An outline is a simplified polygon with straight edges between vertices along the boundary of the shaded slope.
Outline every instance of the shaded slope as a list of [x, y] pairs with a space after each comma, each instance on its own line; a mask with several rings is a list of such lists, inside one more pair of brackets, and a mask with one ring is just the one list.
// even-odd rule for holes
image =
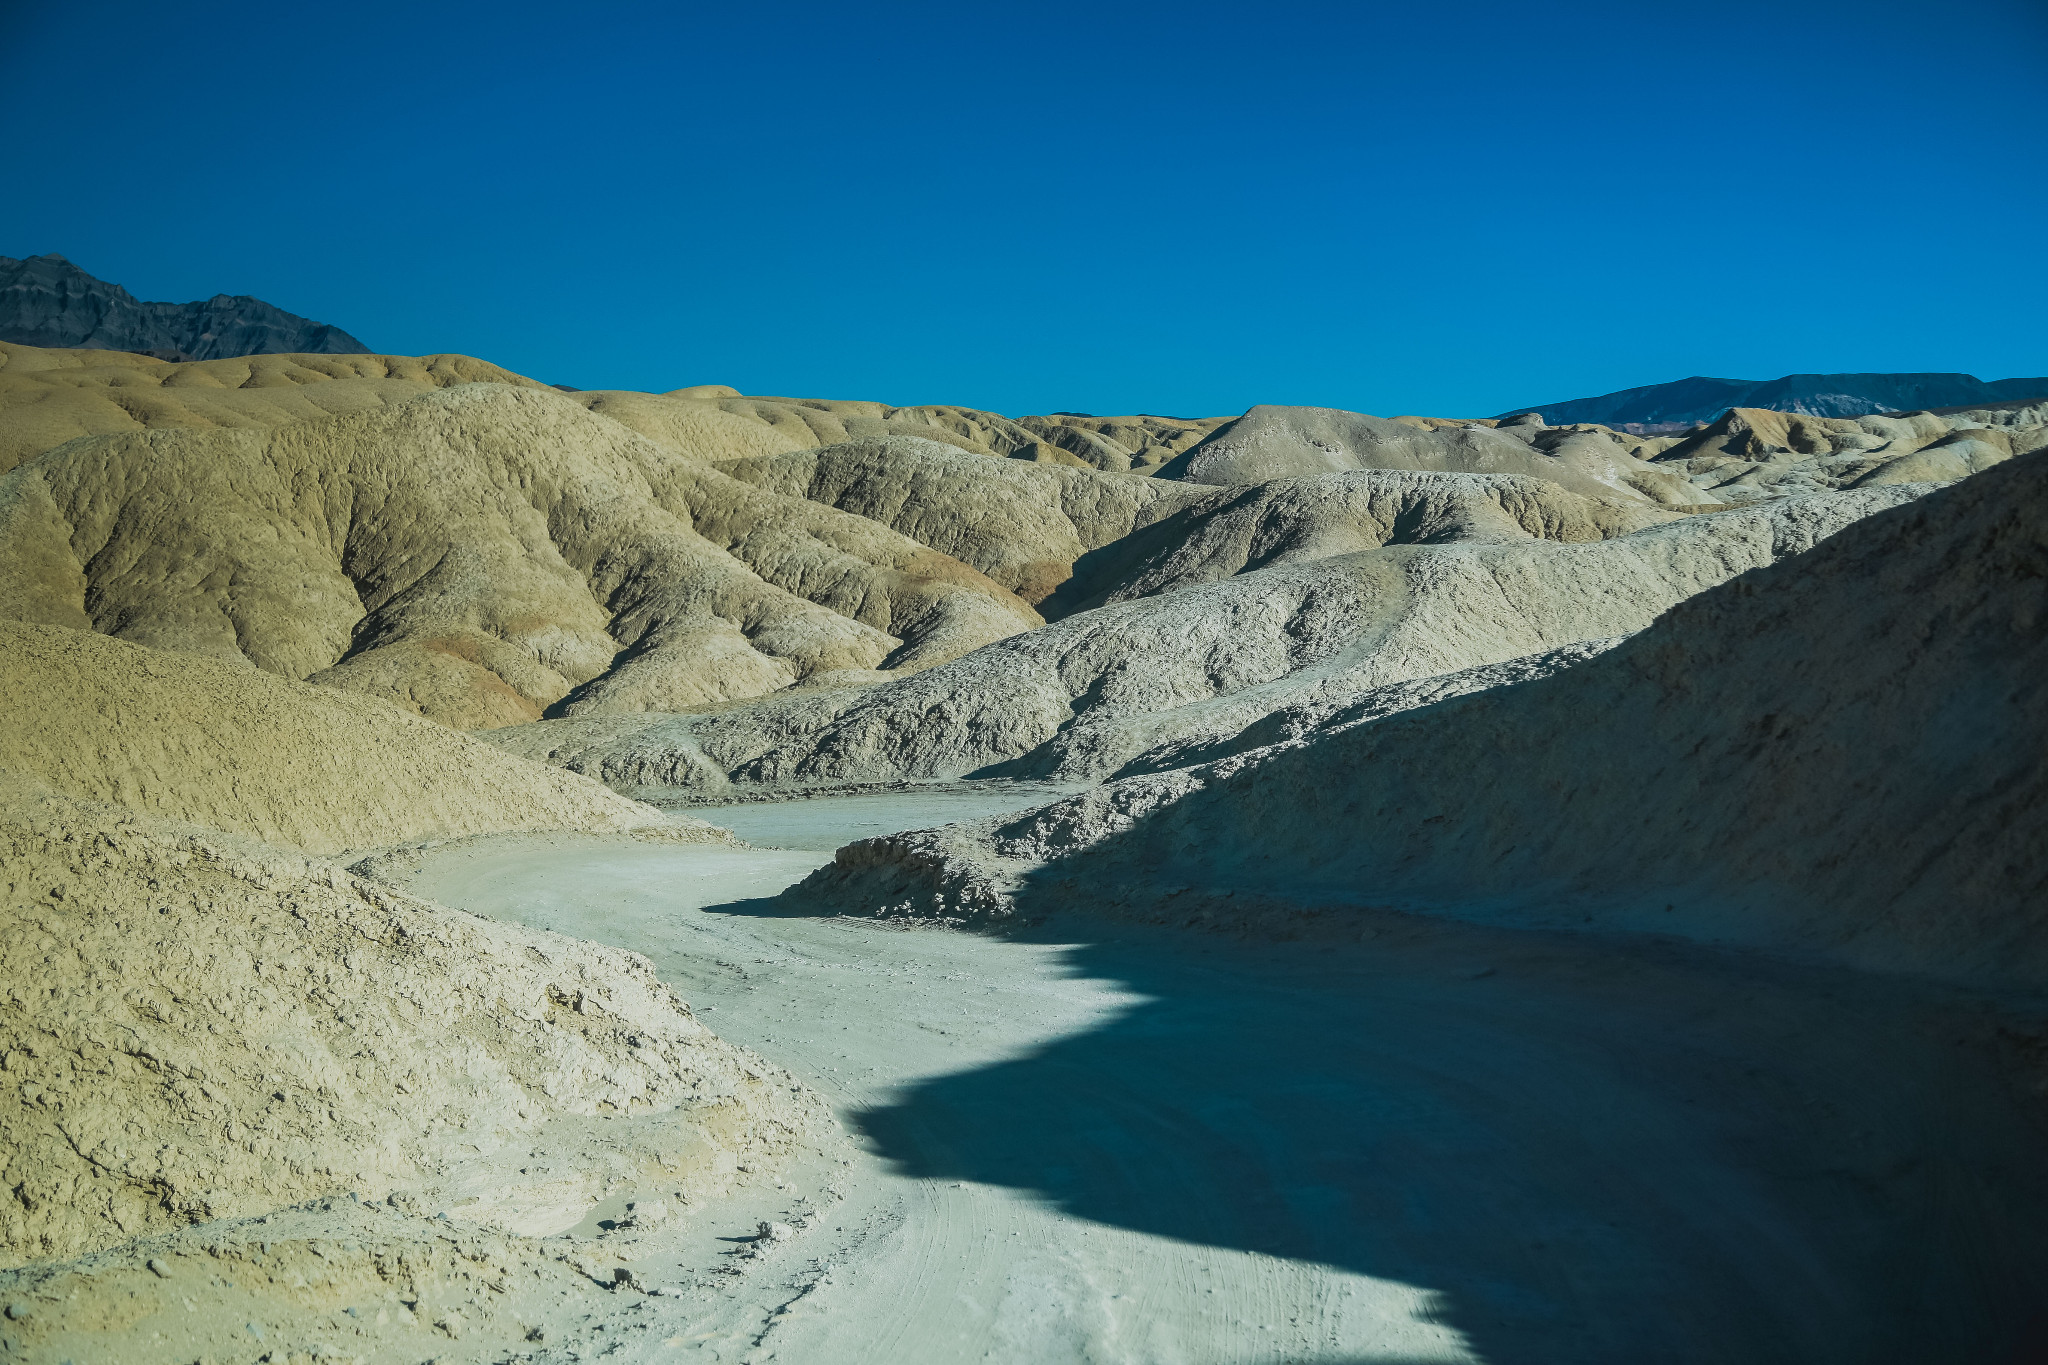
[[2034, 988], [2048, 984], [2048, 689], [2048, 457], [2033, 455], [1860, 523], [1803, 554], [1682, 603], [1636, 638], [1573, 669], [1196, 767], [1112, 784], [995, 829], [987, 824], [849, 847], [807, 893], [855, 907], [892, 902], [1001, 913], [1021, 876], [1023, 905], [1043, 886], [1151, 901], [1167, 885], [1279, 904], [1392, 906], [1527, 925], [1601, 925], [1830, 955], [1866, 965]]

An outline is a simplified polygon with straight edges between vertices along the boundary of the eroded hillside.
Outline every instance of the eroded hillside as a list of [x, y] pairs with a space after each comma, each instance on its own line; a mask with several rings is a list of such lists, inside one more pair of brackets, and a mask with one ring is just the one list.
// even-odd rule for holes
[[[659, 393], [558, 391], [465, 357], [282, 356], [196, 364], [8, 346], [0, 358], [0, 567], [0, 678], [15, 706], [0, 748], [0, 1048], [9, 1350], [148, 1339], [180, 1355], [475, 1359], [711, 1340], [744, 1354], [896, 1306], [907, 1215], [878, 1168], [974, 1219], [1043, 1184], [1054, 1223], [1082, 1165], [1108, 1172], [1072, 1226], [1043, 1224], [1062, 1304], [1107, 1282], [1091, 1233], [1117, 1221], [1130, 1152], [1159, 1157], [1147, 1095], [1142, 1140], [1105, 1160], [1087, 1144], [1134, 1074], [1118, 1044], [1163, 1000], [1103, 985], [1054, 1038], [1042, 1012], [1076, 961], [1026, 958], [1009, 1005], [981, 981], [820, 922], [792, 933], [786, 914], [1018, 926], [1074, 910], [1353, 946], [1398, 923], [1417, 953], [1376, 963], [1388, 983], [1467, 951], [1455, 936], [1542, 928], [1550, 1005], [1527, 1017], [1584, 1047], [1583, 977], [1633, 981], [1642, 939], [1875, 969], [1974, 993], [1927, 1014], [1995, 1010], [1997, 1038], [2033, 1038], [2009, 1002], [2048, 979], [2041, 779], [2044, 412], [2027, 408], [1838, 419], [1739, 409], [1689, 434], [1259, 406], [1238, 418], [1031, 416], [688, 388]], [[776, 799], [889, 786], [907, 803], [957, 798], [962, 779], [1049, 779], [965, 786], [1009, 815], [856, 842], [772, 906], [835, 843], [754, 847], [636, 800]], [[1181, 1058], [1232, 1135], [1216, 1149], [1239, 1182], [1238, 1111], [1283, 1057], [1315, 1094], [1382, 1094], [1351, 1074], [1352, 1038], [1267, 1048], [1264, 1015], [1228, 1025], [1241, 1071], [1219, 1092], [1208, 1052]], [[1917, 1138], [1858, 1158], [1857, 1195], [1838, 1207], [1787, 1176], [1772, 1197], [1792, 1264], [1844, 1226], [1891, 1228], [1893, 1167], [1941, 1149]], [[960, 1086], [984, 1134], [951, 1147], [904, 1107]], [[1697, 1017], [1726, 967], [1674, 954], [1685, 997], [1629, 1017]], [[664, 978], [768, 1052], [799, 1034], [794, 1075], [711, 1034]], [[1424, 1013], [1490, 1038], [1501, 1022], [1438, 981]], [[1495, 1317], [1522, 1282], [1459, 1242], [1482, 1274], [1461, 1290]], [[1119, 1248], [1207, 1257], [1197, 1225], [1170, 1219]], [[1302, 1261], [1387, 1271], [1352, 1255], [1384, 1220], [1361, 1219]], [[1956, 1087], [1989, 1106], [1979, 1075], [2032, 1077], [1996, 1045]], [[1586, 1159], [1577, 1101], [1560, 1106], [1559, 1171]], [[855, 1115], [880, 1156], [844, 1144], [813, 1084]], [[1273, 1145], [1276, 1171], [1324, 1159], [1325, 1133]], [[1003, 1076], [1052, 1065], [1024, 1124]], [[1011, 1240], [978, 1236], [985, 1257], [944, 1284], [985, 1284]], [[1109, 1060], [1081, 1091], [1058, 1068], [1107, 1045]], [[1833, 1008], [1790, 975], [1774, 987], [1824, 1023]], [[1672, 1163], [1711, 1182], [1743, 1164], [1721, 1155]], [[1501, 1069], [1517, 1095], [1550, 1037]], [[1574, 1220], [1589, 1206], [1576, 1188], [1544, 1196]], [[1666, 1245], [1661, 1212], [1632, 1246]], [[1692, 1107], [1653, 1130], [1694, 1134]]]
[[[1299, 733], [1218, 760], [1115, 781], [1012, 822], [987, 822], [852, 846], [796, 896], [958, 917], [999, 916], [1076, 898], [1176, 916], [1283, 919], [1288, 911], [1386, 906], [1542, 928], [1600, 927], [1756, 946], [2007, 988], [2039, 989], [2048, 976], [2048, 798], [2039, 756], [2048, 745], [2048, 455], [2034, 455], [1859, 520], [1803, 551], [1683, 600], [1637, 636], [1580, 663], [1402, 699], [1372, 690], [1303, 723]], [[1199, 893], [1165, 906], [1161, 888]]]

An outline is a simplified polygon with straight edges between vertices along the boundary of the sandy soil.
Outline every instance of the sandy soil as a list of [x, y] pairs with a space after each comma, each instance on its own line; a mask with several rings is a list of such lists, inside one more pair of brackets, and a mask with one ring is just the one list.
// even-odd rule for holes
[[[885, 824], [984, 814], [998, 797], [887, 795], [696, 811], [762, 845], [754, 850], [510, 836], [429, 856], [411, 888], [436, 900], [645, 952], [719, 1033], [785, 1066], [832, 1099], [866, 1155], [692, 1221], [699, 1241], [633, 1264], [645, 1280], [676, 1279], [687, 1297], [644, 1300], [623, 1357], [823, 1361], [1849, 1361], [1995, 1358], [2021, 1344], [2048, 1265], [2040, 1094], [2026, 1084], [2009, 1018], [1899, 983], [1681, 947], [1379, 920], [1353, 951], [1069, 923], [1011, 940], [786, 917], [768, 899], [844, 842]], [[756, 1214], [803, 1224], [769, 1255], [714, 1276]]]

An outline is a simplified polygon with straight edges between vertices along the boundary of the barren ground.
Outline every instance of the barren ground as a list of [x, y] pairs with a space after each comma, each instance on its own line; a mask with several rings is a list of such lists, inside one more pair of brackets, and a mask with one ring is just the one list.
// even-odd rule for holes
[[[1022, 803], [1016, 793], [873, 796], [696, 811], [761, 846], [753, 850], [514, 836], [432, 855], [411, 888], [441, 902], [643, 951], [718, 1032], [788, 1067], [835, 1103], [866, 1155], [693, 1217], [691, 1234], [634, 1263], [644, 1282], [683, 1287], [619, 1316], [632, 1330], [560, 1343], [564, 1350], [612, 1339], [623, 1357], [820, 1361], [1848, 1361], [1994, 1358], [2022, 1341], [2044, 1263], [2039, 1110], [1987, 1008], [1897, 982], [1666, 945], [1379, 921], [1349, 948], [1057, 922], [1009, 939], [786, 917], [767, 899], [853, 837]], [[760, 1217], [803, 1224], [759, 1258], [730, 1254]]]
[[[1014, 1362], [1829, 1362], [2032, 1359], [2048, 1245], [2040, 1030], [1989, 1006], [1905, 982], [1650, 941], [1514, 932], [1359, 914], [1357, 935], [1289, 943], [1069, 919], [1004, 937], [787, 916], [771, 898], [851, 838], [1043, 800], [1017, 788], [876, 795], [700, 810], [757, 847], [651, 843], [610, 835], [485, 837], [429, 849], [409, 888], [446, 904], [642, 951], [717, 1032], [784, 1066], [828, 1097], [856, 1143], [743, 1176], [730, 1194], [681, 1200], [605, 1150], [537, 1141], [528, 1161], [570, 1175], [610, 1171], [576, 1227], [538, 1242], [494, 1234], [465, 1210], [328, 1202], [205, 1226], [58, 1267], [9, 1273], [0, 1339], [8, 1359], [282, 1365], [694, 1359], [824, 1365]], [[627, 1206], [660, 1200], [671, 1216], [628, 1225]]]

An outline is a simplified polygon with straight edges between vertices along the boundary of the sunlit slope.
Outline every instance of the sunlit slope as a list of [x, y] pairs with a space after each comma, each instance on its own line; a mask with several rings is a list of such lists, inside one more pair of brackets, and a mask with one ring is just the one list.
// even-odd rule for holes
[[[582, 1218], [609, 1175], [658, 1168], [668, 1188], [717, 1191], [742, 1162], [770, 1163], [802, 1142], [829, 1140], [823, 1107], [785, 1074], [711, 1035], [637, 955], [427, 905], [318, 862], [125, 810], [58, 796], [0, 777], [0, 1039], [10, 1080], [0, 1091], [0, 1173], [12, 1195], [0, 1207], [0, 1266], [73, 1256], [185, 1224], [268, 1211], [326, 1194], [380, 1199], [394, 1190], [529, 1234], [556, 1232]], [[537, 1141], [582, 1145], [584, 1168], [549, 1178], [526, 1155]]]
[[72, 438], [154, 429], [270, 428], [291, 421], [382, 408], [461, 383], [485, 382], [542, 387], [488, 362], [461, 355], [414, 357], [374, 355], [264, 355], [178, 364], [120, 351], [47, 349], [0, 342], [0, 472]]
[[0, 685], [8, 699], [10, 723], [0, 729], [0, 769], [74, 798], [101, 802], [319, 853], [513, 829], [625, 830], [661, 822], [658, 813], [580, 777], [519, 760], [378, 700], [180, 652], [147, 649], [89, 632], [0, 620]]
[[919, 669], [1039, 623], [1030, 607], [974, 570], [872, 521], [747, 485], [540, 387], [470, 383], [388, 408], [264, 429], [139, 431], [72, 441], [0, 476], [0, 612], [22, 619], [92, 629], [151, 646], [197, 653], [378, 695], [458, 727], [515, 724], [558, 704], [569, 712], [680, 710], [771, 692], [834, 670]]

